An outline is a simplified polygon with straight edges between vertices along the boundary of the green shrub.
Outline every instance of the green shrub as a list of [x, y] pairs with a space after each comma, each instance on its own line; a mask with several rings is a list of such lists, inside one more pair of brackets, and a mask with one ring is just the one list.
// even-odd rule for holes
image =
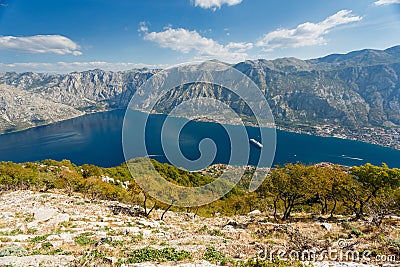
[[96, 244], [97, 242], [97, 241], [87, 236], [85, 233], [78, 236], [74, 237], [74, 240], [76, 244], [82, 246]]
[[398, 239], [389, 239], [387, 242], [388, 244], [397, 248], [400, 248], [400, 240]]
[[143, 234], [144, 233], [140, 232], [139, 233], [133, 236], [132, 237], [131, 242], [136, 243], [142, 241], [144, 239]]
[[63, 249], [61, 248], [57, 248], [59, 249], [54, 249], [49, 252], [49, 255], [57, 255], [63, 253]]
[[215, 228], [217, 229], [208, 230], [208, 234], [214, 236], [220, 236], [224, 237], [226, 235], [222, 232], [220, 231], [222, 230]]
[[[103, 264], [103, 261], [106, 256], [107, 255], [103, 252], [98, 250], [89, 250], [91, 251], [87, 251], [82, 257], [76, 259], [72, 265], [70, 266], [84, 266], [90, 263], [89, 266], [105, 266], [101, 264]], [[66, 254], [64, 253], [64, 255], [68, 255]]]
[[50, 234], [45, 234], [47, 235], [37, 236], [29, 240], [31, 244], [32, 243], [35, 243], [46, 240], [49, 235], [50, 237]]
[[42, 244], [41, 247], [42, 249], [47, 250], [53, 247], [53, 246], [50, 242], [46, 242]]
[[217, 248], [211, 247], [207, 247], [207, 248], [204, 254], [203, 255], [203, 259], [215, 264], [225, 265], [229, 259], [226, 256], [226, 255], [216, 249]]
[[350, 235], [357, 237], [361, 236], [362, 235], [362, 231], [360, 230], [359, 229], [348, 222], [343, 222], [342, 225], [343, 228], [349, 230], [351, 230]]
[[129, 254], [130, 258], [127, 261], [127, 263], [137, 263], [155, 261], [160, 262], [175, 261], [175, 262], [183, 260], [192, 258], [190, 253], [186, 251], [182, 250], [177, 250], [176, 248], [172, 248], [154, 249], [150, 247], [146, 247], [139, 249], [135, 250]]
[[0, 251], [0, 257], [9, 256], [16, 256], [20, 257], [28, 255], [28, 254], [27, 250], [19, 246], [9, 246], [11, 247], [6, 247], [1, 250]]
[[195, 232], [197, 233], [203, 233], [207, 231], [208, 229], [207, 225], [204, 225]]

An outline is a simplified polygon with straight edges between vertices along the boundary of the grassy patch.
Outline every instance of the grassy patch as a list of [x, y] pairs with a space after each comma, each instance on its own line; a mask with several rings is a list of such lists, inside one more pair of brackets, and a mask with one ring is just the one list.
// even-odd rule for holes
[[74, 237], [74, 242], [78, 245], [83, 246], [88, 245], [92, 245], [97, 243], [97, 240], [93, 239], [87, 236], [90, 234], [86, 233], [84, 233], [78, 236]]
[[139, 233], [133, 236], [132, 237], [131, 243], [132, 241], [132, 243], [136, 243], [142, 241], [144, 239], [143, 234], [144, 233], [140, 232]]
[[351, 230], [350, 235], [353, 236], [358, 237], [362, 235], [363, 234], [361, 230], [359, 230], [359, 229], [348, 222], [343, 222], [342, 225], [343, 228], [349, 230]]
[[13, 230], [12, 230], [8, 232], [1, 232], [0, 230], [0, 236], [14, 236], [19, 234], [23, 234], [23, 231], [20, 229], [15, 229]]
[[1, 250], [0, 251], [0, 257], [9, 256], [19, 256], [17, 257], [25, 256], [28, 254], [27, 250], [19, 246], [9, 246], [11, 247], [6, 247]]
[[212, 236], [220, 236], [224, 237], [226, 235], [220, 231], [222, 230], [215, 228], [217, 229], [208, 230], [208, 234]]
[[182, 250], [177, 250], [176, 248], [172, 248], [154, 249], [150, 247], [146, 247], [139, 249], [135, 250], [129, 254], [130, 257], [128, 258], [127, 263], [134, 263], [149, 262], [153, 261], [162, 262], [175, 261], [173, 262], [181, 261], [187, 259], [193, 259], [190, 253], [186, 251]]
[[30, 243], [35, 243], [46, 240], [48, 236], [52, 235], [50, 234], [45, 234], [47, 235], [37, 236], [29, 240]]
[[88, 264], [86, 263], [91, 263], [90, 266], [104, 266], [103, 263], [103, 261], [106, 256], [107, 255], [103, 252], [98, 250], [93, 250], [86, 252], [83, 256], [75, 261], [75, 264], [77, 264], [72, 266], [83, 266]]
[[203, 259], [215, 264], [224, 265], [229, 261], [229, 258], [223, 253], [219, 251], [214, 247], [207, 247], [207, 248], [203, 256]]

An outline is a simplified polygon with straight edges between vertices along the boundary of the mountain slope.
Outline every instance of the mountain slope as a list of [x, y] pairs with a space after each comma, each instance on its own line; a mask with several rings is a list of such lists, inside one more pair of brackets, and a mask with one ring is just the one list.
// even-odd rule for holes
[[0, 84], [7, 84], [16, 88], [38, 94], [42, 97], [51, 101], [68, 105], [77, 108], [85, 110], [90, 109], [101, 109], [105, 107], [112, 108], [122, 108], [126, 106], [137, 87], [144, 83], [157, 70], [139, 69], [126, 72], [110, 72], [99, 70], [94, 70], [82, 72], [75, 72], [68, 74], [58, 74], [18, 73], [6, 73], [0, 74]]
[[[328, 125], [335, 127], [342, 127], [357, 134], [365, 128], [384, 129], [400, 129], [400, 45], [384, 50], [363, 50], [341, 55], [337, 54], [310, 60], [302, 60], [294, 58], [285, 58], [273, 60], [248, 60], [232, 66], [247, 75], [257, 84], [267, 98], [278, 125], [291, 129], [302, 127], [324, 127]], [[6, 73], [0, 74], [0, 84], [6, 84], [53, 102], [70, 106], [83, 111], [96, 111], [119, 108], [125, 108], [137, 88], [159, 70], [137, 69], [131, 71], [111, 72], [96, 70], [66, 74]], [[164, 96], [157, 111], [168, 112], [184, 100], [200, 96], [216, 98], [230, 105], [240, 114], [246, 115], [246, 110], [239, 99], [229, 91], [219, 87], [206, 84], [196, 84], [188, 86], [180, 86]], [[211, 70], [207, 75], [218, 75]], [[5, 129], [4, 124], [0, 129]]]
[[392, 126], [400, 124], [400, 101], [400, 63], [382, 64], [360, 67], [356, 66], [330, 70], [292, 71], [277, 71], [265, 66], [264, 61], [246, 61], [235, 66], [258, 84], [268, 99], [274, 115], [277, 120], [285, 120], [293, 123], [306, 122], [313, 124], [336, 123], [343, 126], [353, 127], [368, 126]]
[[0, 132], [12, 131], [36, 126], [38, 125], [64, 120], [83, 115], [84, 113], [66, 105], [42, 99], [37, 95], [33, 93], [18, 89], [5, 85], [0, 85]]

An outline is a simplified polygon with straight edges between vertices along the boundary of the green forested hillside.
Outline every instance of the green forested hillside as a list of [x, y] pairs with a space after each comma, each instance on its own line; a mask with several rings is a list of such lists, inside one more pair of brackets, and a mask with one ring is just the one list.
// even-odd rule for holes
[[[354, 214], [354, 218], [360, 218], [366, 215], [374, 216], [376, 223], [380, 223], [386, 215], [399, 213], [400, 207], [400, 169], [390, 168], [386, 165], [376, 166], [369, 164], [358, 167], [346, 168], [335, 165], [325, 165], [309, 166], [301, 164], [289, 164], [272, 170], [258, 190], [251, 193], [247, 192], [247, 181], [253, 172], [247, 171], [238, 185], [228, 194], [219, 200], [206, 206], [191, 209], [205, 216], [209, 216], [218, 212], [226, 215], [245, 214], [255, 209], [265, 211], [276, 220], [290, 220], [296, 212], [302, 212], [334, 216], [339, 214], [344, 215]], [[39, 162], [18, 164], [10, 162], [0, 162], [0, 190], [4, 191], [24, 189], [43, 191], [54, 189], [60, 189], [69, 194], [76, 192], [81, 193], [92, 199], [109, 199], [143, 206], [147, 217], [155, 208], [180, 210], [184, 209], [161, 203], [143, 192], [131, 176], [126, 164], [110, 168], [102, 168], [92, 165], [76, 166], [66, 159], [60, 162], [52, 160], [46, 160]], [[184, 186], [200, 186], [211, 182], [218, 178], [211, 176], [179, 169], [167, 164], [162, 164], [152, 160], [153, 165], [160, 174], [169, 181]], [[144, 159], [133, 159], [127, 164], [134, 164], [138, 172], [134, 175], [149, 175], [148, 169], [140, 169]], [[103, 182], [102, 177], [112, 178], [114, 182]], [[129, 186], [125, 188], [121, 184], [129, 180]]]

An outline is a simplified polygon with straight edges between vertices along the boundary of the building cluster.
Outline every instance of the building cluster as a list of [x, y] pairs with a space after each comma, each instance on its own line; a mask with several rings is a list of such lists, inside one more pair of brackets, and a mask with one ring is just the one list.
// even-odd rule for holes
[[129, 183], [129, 181], [125, 181], [123, 182], [117, 179], [111, 178], [112, 177], [102, 175], [101, 177], [102, 181], [108, 183], [116, 185], [121, 185], [124, 189], [128, 189]]
[[359, 128], [355, 130], [351, 130], [347, 128], [336, 125], [329, 125], [313, 126], [303, 125], [305, 126], [281, 127], [277, 127], [278, 129], [304, 134], [310, 134], [320, 136], [329, 137], [333, 137], [352, 140], [356, 140], [378, 145], [392, 148], [400, 150], [400, 128], [396, 128], [368, 127]]

